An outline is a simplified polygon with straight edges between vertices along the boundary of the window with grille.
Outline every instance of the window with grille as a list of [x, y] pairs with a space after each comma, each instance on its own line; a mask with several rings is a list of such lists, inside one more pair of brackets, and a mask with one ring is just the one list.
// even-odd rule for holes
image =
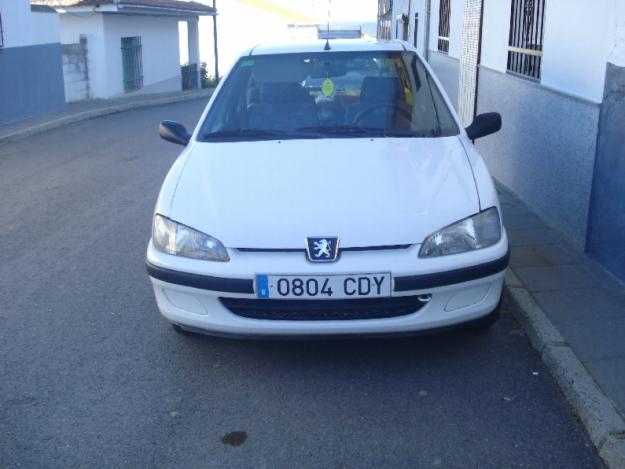
[[450, 18], [450, 0], [440, 0], [439, 17], [438, 49], [439, 51], [443, 52], [448, 53], [449, 49]]
[[123, 75], [124, 87], [125, 91], [130, 91], [140, 89], [143, 85], [142, 62], [142, 56], [141, 37], [122, 37], [121, 40]]
[[545, 0], [511, 0], [511, 14], [507, 70], [533, 79], [540, 80], [543, 51], [543, 43], [544, 21]]
[[378, 3], [378, 26], [377, 35], [378, 39], [391, 39], [391, 35], [392, 5], [392, 0], [380, 0]]

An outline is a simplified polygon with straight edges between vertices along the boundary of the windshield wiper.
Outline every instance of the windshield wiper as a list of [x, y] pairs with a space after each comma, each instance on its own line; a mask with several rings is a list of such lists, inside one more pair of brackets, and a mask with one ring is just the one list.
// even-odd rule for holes
[[379, 132], [385, 130], [380, 128], [370, 128], [357, 126], [343, 125], [335, 125], [333, 126], [314, 126], [297, 128], [296, 130], [302, 132], [318, 132], [326, 134], [363, 134], [375, 131]]
[[274, 138], [278, 139], [291, 138], [319, 138], [319, 134], [313, 134], [272, 129], [240, 128], [206, 133], [202, 135], [203, 139], [235, 138], [239, 137], [246, 138], [255, 138], [270, 139]]
[[296, 128], [296, 130], [302, 132], [317, 132], [328, 135], [353, 135], [372, 136], [395, 137], [421, 137], [422, 135], [414, 131], [408, 130], [388, 129], [377, 127], [368, 127], [348, 125], [339, 125], [335, 126], [317, 126]]
[[284, 131], [264, 129], [244, 128], [238, 129], [232, 129], [213, 132], [210, 132], [203, 134], [203, 138], [210, 138], [233, 137], [241, 136], [248, 137], [264, 137], [281, 136], [285, 134]]
[[440, 137], [442, 134], [442, 129], [439, 123], [435, 129], [432, 129], [430, 137]]

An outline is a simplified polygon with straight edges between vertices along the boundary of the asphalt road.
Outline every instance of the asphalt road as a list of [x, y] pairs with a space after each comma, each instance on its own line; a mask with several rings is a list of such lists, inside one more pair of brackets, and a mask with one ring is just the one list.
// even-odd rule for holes
[[192, 102], [139, 110], [86, 121], [0, 147], [0, 463], [0, 467], [378, 467], [602, 467], [591, 444], [557, 386], [508, 311], [488, 334], [463, 331], [408, 339], [286, 342], [241, 341], [177, 335], [158, 313], [143, 263], [153, 207], [162, 179], [181, 148], [158, 139], [155, 127], [160, 119], [171, 118], [192, 126], [200, 115], [202, 103]]

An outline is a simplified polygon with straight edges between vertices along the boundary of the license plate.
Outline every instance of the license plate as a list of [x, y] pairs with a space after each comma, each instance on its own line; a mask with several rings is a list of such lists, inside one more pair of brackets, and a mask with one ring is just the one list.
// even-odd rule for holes
[[339, 299], [381, 297], [388, 297], [391, 293], [391, 273], [377, 273], [375, 274], [341, 275], [315, 275], [311, 276], [299, 275], [257, 275], [256, 283], [257, 297], [263, 299]]

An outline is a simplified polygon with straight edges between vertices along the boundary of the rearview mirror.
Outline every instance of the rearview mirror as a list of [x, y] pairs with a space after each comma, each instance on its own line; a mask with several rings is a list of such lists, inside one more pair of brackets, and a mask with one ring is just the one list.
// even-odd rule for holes
[[501, 129], [502, 121], [500, 114], [495, 112], [491, 112], [489, 113], [484, 113], [476, 116], [473, 122], [465, 129], [468, 137], [472, 140], [486, 136], [495, 133]]
[[189, 143], [191, 136], [187, 131], [183, 125], [173, 121], [165, 120], [160, 123], [159, 128], [159, 133], [160, 137], [167, 141], [177, 144], [185, 146]]

